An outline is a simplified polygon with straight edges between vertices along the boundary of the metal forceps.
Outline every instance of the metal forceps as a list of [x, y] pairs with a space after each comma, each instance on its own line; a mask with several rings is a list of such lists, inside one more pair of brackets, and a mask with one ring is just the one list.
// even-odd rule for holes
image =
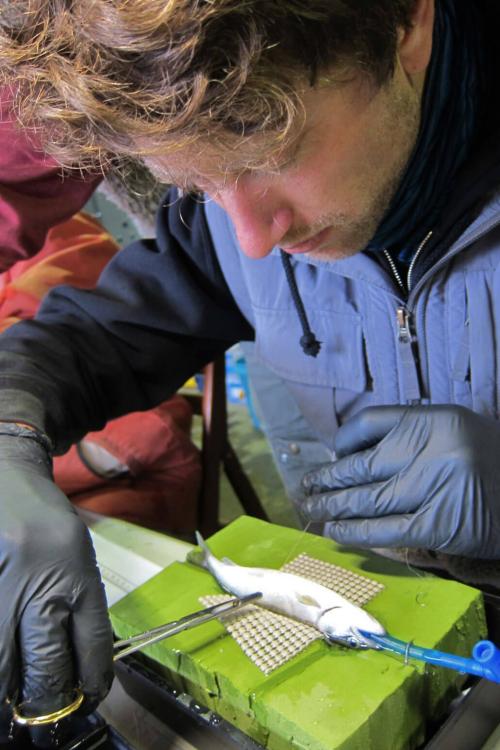
[[177, 620], [157, 627], [126, 639], [114, 642], [114, 655], [113, 660], [117, 661], [134, 652], [166, 638], [192, 628], [240, 608], [248, 604], [262, 596], [261, 592], [257, 592], [240, 597], [237, 597], [185, 616]]
[[[112, 661], [118, 661], [126, 656], [169, 637], [234, 611], [254, 601], [263, 595], [259, 592], [231, 599], [187, 615], [181, 618], [128, 638], [116, 641], [113, 646], [114, 655]], [[22, 726], [38, 726], [55, 724], [73, 713], [80, 707], [84, 700], [84, 695], [80, 689], [76, 687], [74, 700], [62, 709], [42, 716], [33, 716], [25, 715], [19, 705], [12, 708], [14, 722]]]

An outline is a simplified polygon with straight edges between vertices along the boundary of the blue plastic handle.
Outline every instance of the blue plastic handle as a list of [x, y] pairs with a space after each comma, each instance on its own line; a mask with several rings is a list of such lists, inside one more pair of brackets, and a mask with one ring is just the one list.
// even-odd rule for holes
[[417, 646], [410, 642], [405, 642], [386, 634], [382, 636], [371, 633], [360, 631], [363, 636], [376, 648], [385, 650], [400, 654], [409, 659], [415, 659], [443, 667], [449, 668], [462, 673], [470, 674], [484, 678], [494, 682], [500, 683], [500, 650], [495, 644], [488, 640], [478, 641], [473, 648], [471, 658], [463, 657], [439, 651], [434, 649]]

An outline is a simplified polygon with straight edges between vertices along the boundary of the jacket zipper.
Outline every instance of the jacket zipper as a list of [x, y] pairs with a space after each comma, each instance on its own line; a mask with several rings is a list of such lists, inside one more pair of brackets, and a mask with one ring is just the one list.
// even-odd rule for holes
[[433, 234], [433, 230], [430, 230], [426, 236], [420, 244], [415, 254], [412, 259], [408, 270], [407, 283], [407, 289], [409, 294], [411, 290], [411, 277], [418, 257], [429, 240]]
[[393, 260], [388, 251], [384, 249], [383, 253], [386, 258], [394, 276], [397, 283], [403, 292], [406, 295], [406, 290], [403, 282], [396, 266]]
[[[418, 247], [413, 257], [408, 270], [406, 286], [404, 283], [394, 261], [388, 251], [384, 249], [383, 252], [388, 262], [397, 283], [407, 297], [411, 289], [411, 278], [417, 259], [434, 232], [431, 229]], [[412, 342], [411, 319], [411, 314], [406, 306], [401, 305], [396, 310], [398, 330], [398, 338], [400, 342]]]
[[[400, 348], [404, 371], [403, 378], [405, 385], [404, 389], [408, 403], [420, 403], [422, 396], [422, 381], [419, 369], [419, 360], [416, 348], [416, 340], [412, 328], [412, 316], [406, 304], [402, 304], [396, 308], [397, 330], [397, 336]], [[420, 254], [434, 232], [430, 231], [419, 245], [413, 257], [408, 270], [406, 286], [403, 281], [394, 261], [387, 250], [383, 251], [397, 283], [407, 299], [411, 290], [411, 277], [416, 262]]]
[[408, 270], [406, 287], [391, 256], [385, 248], [383, 252], [388, 262], [396, 281], [403, 292], [408, 295], [411, 290], [411, 277], [417, 260], [420, 254], [434, 232], [431, 229], [418, 247], [412, 259]]
[[[464, 236], [458, 240], [452, 248], [430, 269], [426, 273], [418, 282], [415, 288], [411, 290], [411, 294], [409, 296], [415, 298], [417, 290], [421, 288], [428, 280], [432, 276], [439, 270], [453, 257], [486, 235], [486, 234], [500, 225], [500, 219], [497, 214], [494, 219], [488, 220], [469, 234], [465, 233], [466, 238], [464, 243]], [[408, 301], [408, 306], [412, 307], [411, 301]]]
[[411, 324], [411, 318], [410, 314], [406, 308], [399, 306], [396, 311], [398, 330], [398, 338], [399, 342], [404, 343], [411, 343], [412, 339]]
[[[417, 259], [423, 248], [430, 238], [432, 231], [427, 235], [417, 250], [410, 266], [408, 274], [408, 290], [406, 289], [392, 258], [386, 250], [383, 251], [398, 285], [406, 296], [415, 298], [418, 289], [422, 287], [430, 277], [449, 261], [449, 259], [487, 234], [491, 230], [500, 225], [500, 221], [497, 214], [493, 220], [489, 220], [482, 224], [467, 236], [465, 242], [459, 242], [446, 253], [419, 281], [414, 290], [411, 289], [411, 275]], [[412, 319], [412, 300], [408, 299], [405, 305], [400, 305], [397, 309], [398, 340], [402, 343], [410, 343], [412, 339], [411, 323]]]

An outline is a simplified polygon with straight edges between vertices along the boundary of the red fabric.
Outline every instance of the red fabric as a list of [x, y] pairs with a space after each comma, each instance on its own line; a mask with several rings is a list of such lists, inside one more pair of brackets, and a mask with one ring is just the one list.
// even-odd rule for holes
[[19, 320], [33, 317], [37, 311], [40, 301], [51, 288], [59, 284], [69, 284], [73, 286], [90, 288], [94, 286], [103, 268], [118, 250], [118, 246], [113, 239], [95, 219], [81, 213], [74, 216], [70, 220], [51, 229], [46, 243], [42, 249], [35, 257], [17, 263], [12, 268], [0, 275], [0, 332]]
[[[183, 397], [177, 396], [151, 411], [131, 414], [109, 422], [103, 431], [86, 435], [85, 440], [97, 443], [129, 468], [129, 474], [122, 478], [102, 479], [87, 469], [73, 446], [67, 454], [54, 459], [54, 471], [56, 482], [75, 504], [93, 511], [125, 519], [154, 529], [181, 532], [193, 531], [196, 525], [196, 508], [201, 478], [200, 454], [189, 438], [192, 416], [190, 406]], [[90, 287], [94, 285], [103, 267], [118, 250], [117, 245], [96, 220], [80, 214], [50, 230], [44, 247], [36, 257], [16, 264], [10, 271], [0, 275], [0, 331], [19, 320], [33, 317], [41, 299], [55, 284], [66, 283], [81, 287]]]
[[88, 434], [85, 439], [101, 446], [130, 468], [130, 475], [112, 480], [105, 480], [92, 473], [82, 462], [75, 447], [54, 462], [55, 479], [60, 488], [80, 507], [121, 518], [156, 529], [183, 532], [193, 531], [196, 526], [196, 502], [201, 474], [199, 456], [188, 436], [192, 413], [188, 403], [179, 395], [146, 413], [134, 413], [110, 422], [102, 432]]
[[6, 270], [19, 260], [26, 259], [39, 251], [43, 245], [49, 228], [71, 217], [85, 204], [100, 180], [99, 176], [82, 178], [76, 170], [74, 175], [62, 177], [60, 166], [36, 148], [36, 139], [33, 133], [28, 135], [16, 126], [14, 117], [10, 109], [11, 92], [8, 86], [0, 90], [0, 272]]

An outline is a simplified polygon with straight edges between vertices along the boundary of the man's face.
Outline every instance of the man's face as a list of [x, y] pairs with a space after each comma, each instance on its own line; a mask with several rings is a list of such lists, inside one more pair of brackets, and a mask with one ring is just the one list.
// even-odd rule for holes
[[373, 236], [395, 193], [415, 144], [419, 128], [422, 85], [417, 86], [399, 65], [392, 79], [380, 89], [374, 89], [368, 82], [351, 81], [340, 86], [328, 85], [308, 89], [303, 96], [305, 122], [289, 153], [282, 158], [283, 166], [267, 170], [242, 170], [232, 179], [227, 168], [214, 167], [218, 156], [207, 153], [199, 159], [192, 176], [196, 184], [226, 210], [232, 220], [243, 252], [253, 258], [265, 257], [276, 244], [291, 254], [303, 253], [316, 260], [335, 260], [352, 255], [364, 248]]

